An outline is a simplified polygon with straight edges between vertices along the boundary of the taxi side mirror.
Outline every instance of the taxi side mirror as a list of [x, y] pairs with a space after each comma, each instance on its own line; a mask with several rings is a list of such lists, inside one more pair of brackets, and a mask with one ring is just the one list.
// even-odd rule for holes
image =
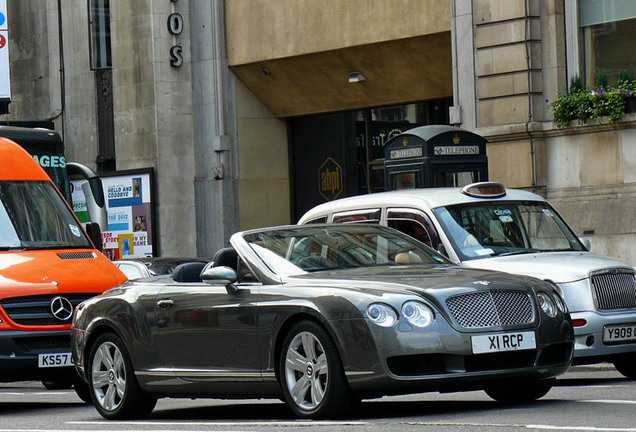
[[587, 252], [591, 250], [591, 243], [589, 239], [584, 237], [579, 237], [579, 239], [583, 245]]

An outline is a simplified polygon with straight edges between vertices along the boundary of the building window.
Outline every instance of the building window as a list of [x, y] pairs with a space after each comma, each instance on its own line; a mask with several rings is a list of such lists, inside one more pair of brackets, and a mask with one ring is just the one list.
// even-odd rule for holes
[[105, 69], [111, 67], [111, 52], [110, 29], [110, 13], [109, 0], [88, 0], [89, 4], [89, 30], [91, 46], [91, 69]]
[[579, 0], [579, 45], [580, 75], [583, 79], [584, 84], [591, 87], [595, 86], [599, 73], [605, 73], [610, 84], [617, 85], [619, 70], [626, 69], [632, 76], [636, 76], [636, 58], [632, 55], [636, 50], [636, 2], [632, 0]]

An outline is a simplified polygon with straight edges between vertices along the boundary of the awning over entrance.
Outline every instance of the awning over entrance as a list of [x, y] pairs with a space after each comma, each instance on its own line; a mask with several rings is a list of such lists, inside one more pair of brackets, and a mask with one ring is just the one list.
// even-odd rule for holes
[[[232, 69], [245, 85], [278, 117], [286, 117], [407, 103], [448, 97], [452, 97], [452, 68], [450, 32], [438, 33], [323, 52], [233, 66]], [[367, 80], [358, 82], [349, 82], [351, 72], [361, 72]]]

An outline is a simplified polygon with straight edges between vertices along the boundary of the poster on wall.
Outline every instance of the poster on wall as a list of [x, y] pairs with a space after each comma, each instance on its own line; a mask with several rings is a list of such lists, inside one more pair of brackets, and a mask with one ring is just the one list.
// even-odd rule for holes
[[8, 23], [6, 0], [0, 0], [0, 101], [11, 101], [10, 79], [9, 48]]
[[133, 257], [149, 257], [155, 255], [154, 251], [153, 230], [152, 170], [135, 170], [106, 175], [102, 176], [108, 219], [108, 227], [102, 234], [104, 254], [112, 259], [117, 259]]
[[[154, 215], [153, 198], [153, 173], [152, 169], [128, 171], [102, 175], [102, 180], [108, 218], [108, 226], [102, 230], [103, 253], [112, 260], [137, 257], [150, 257], [155, 255], [155, 240], [153, 228]], [[84, 224], [89, 221], [85, 198], [81, 187], [84, 180], [73, 181], [72, 186], [73, 210], [80, 221]]]

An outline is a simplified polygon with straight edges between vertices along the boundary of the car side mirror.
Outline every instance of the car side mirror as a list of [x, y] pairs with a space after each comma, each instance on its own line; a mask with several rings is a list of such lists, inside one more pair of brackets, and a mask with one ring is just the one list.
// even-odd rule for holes
[[440, 242], [438, 245], [437, 250], [438, 252], [448, 258], [448, 254], [443, 243]]
[[237, 273], [232, 268], [225, 266], [219, 266], [217, 267], [210, 267], [203, 270], [200, 276], [202, 281], [211, 285], [224, 284], [228, 293], [232, 295], [236, 294], [239, 288], [234, 285], [237, 280]]
[[579, 237], [579, 239], [583, 245], [586, 250], [589, 251], [591, 250], [591, 243], [589, 239], [584, 237]]
[[96, 222], [88, 222], [85, 227], [86, 232], [92, 242], [97, 250], [103, 253], [103, 246], [100, 225]]

